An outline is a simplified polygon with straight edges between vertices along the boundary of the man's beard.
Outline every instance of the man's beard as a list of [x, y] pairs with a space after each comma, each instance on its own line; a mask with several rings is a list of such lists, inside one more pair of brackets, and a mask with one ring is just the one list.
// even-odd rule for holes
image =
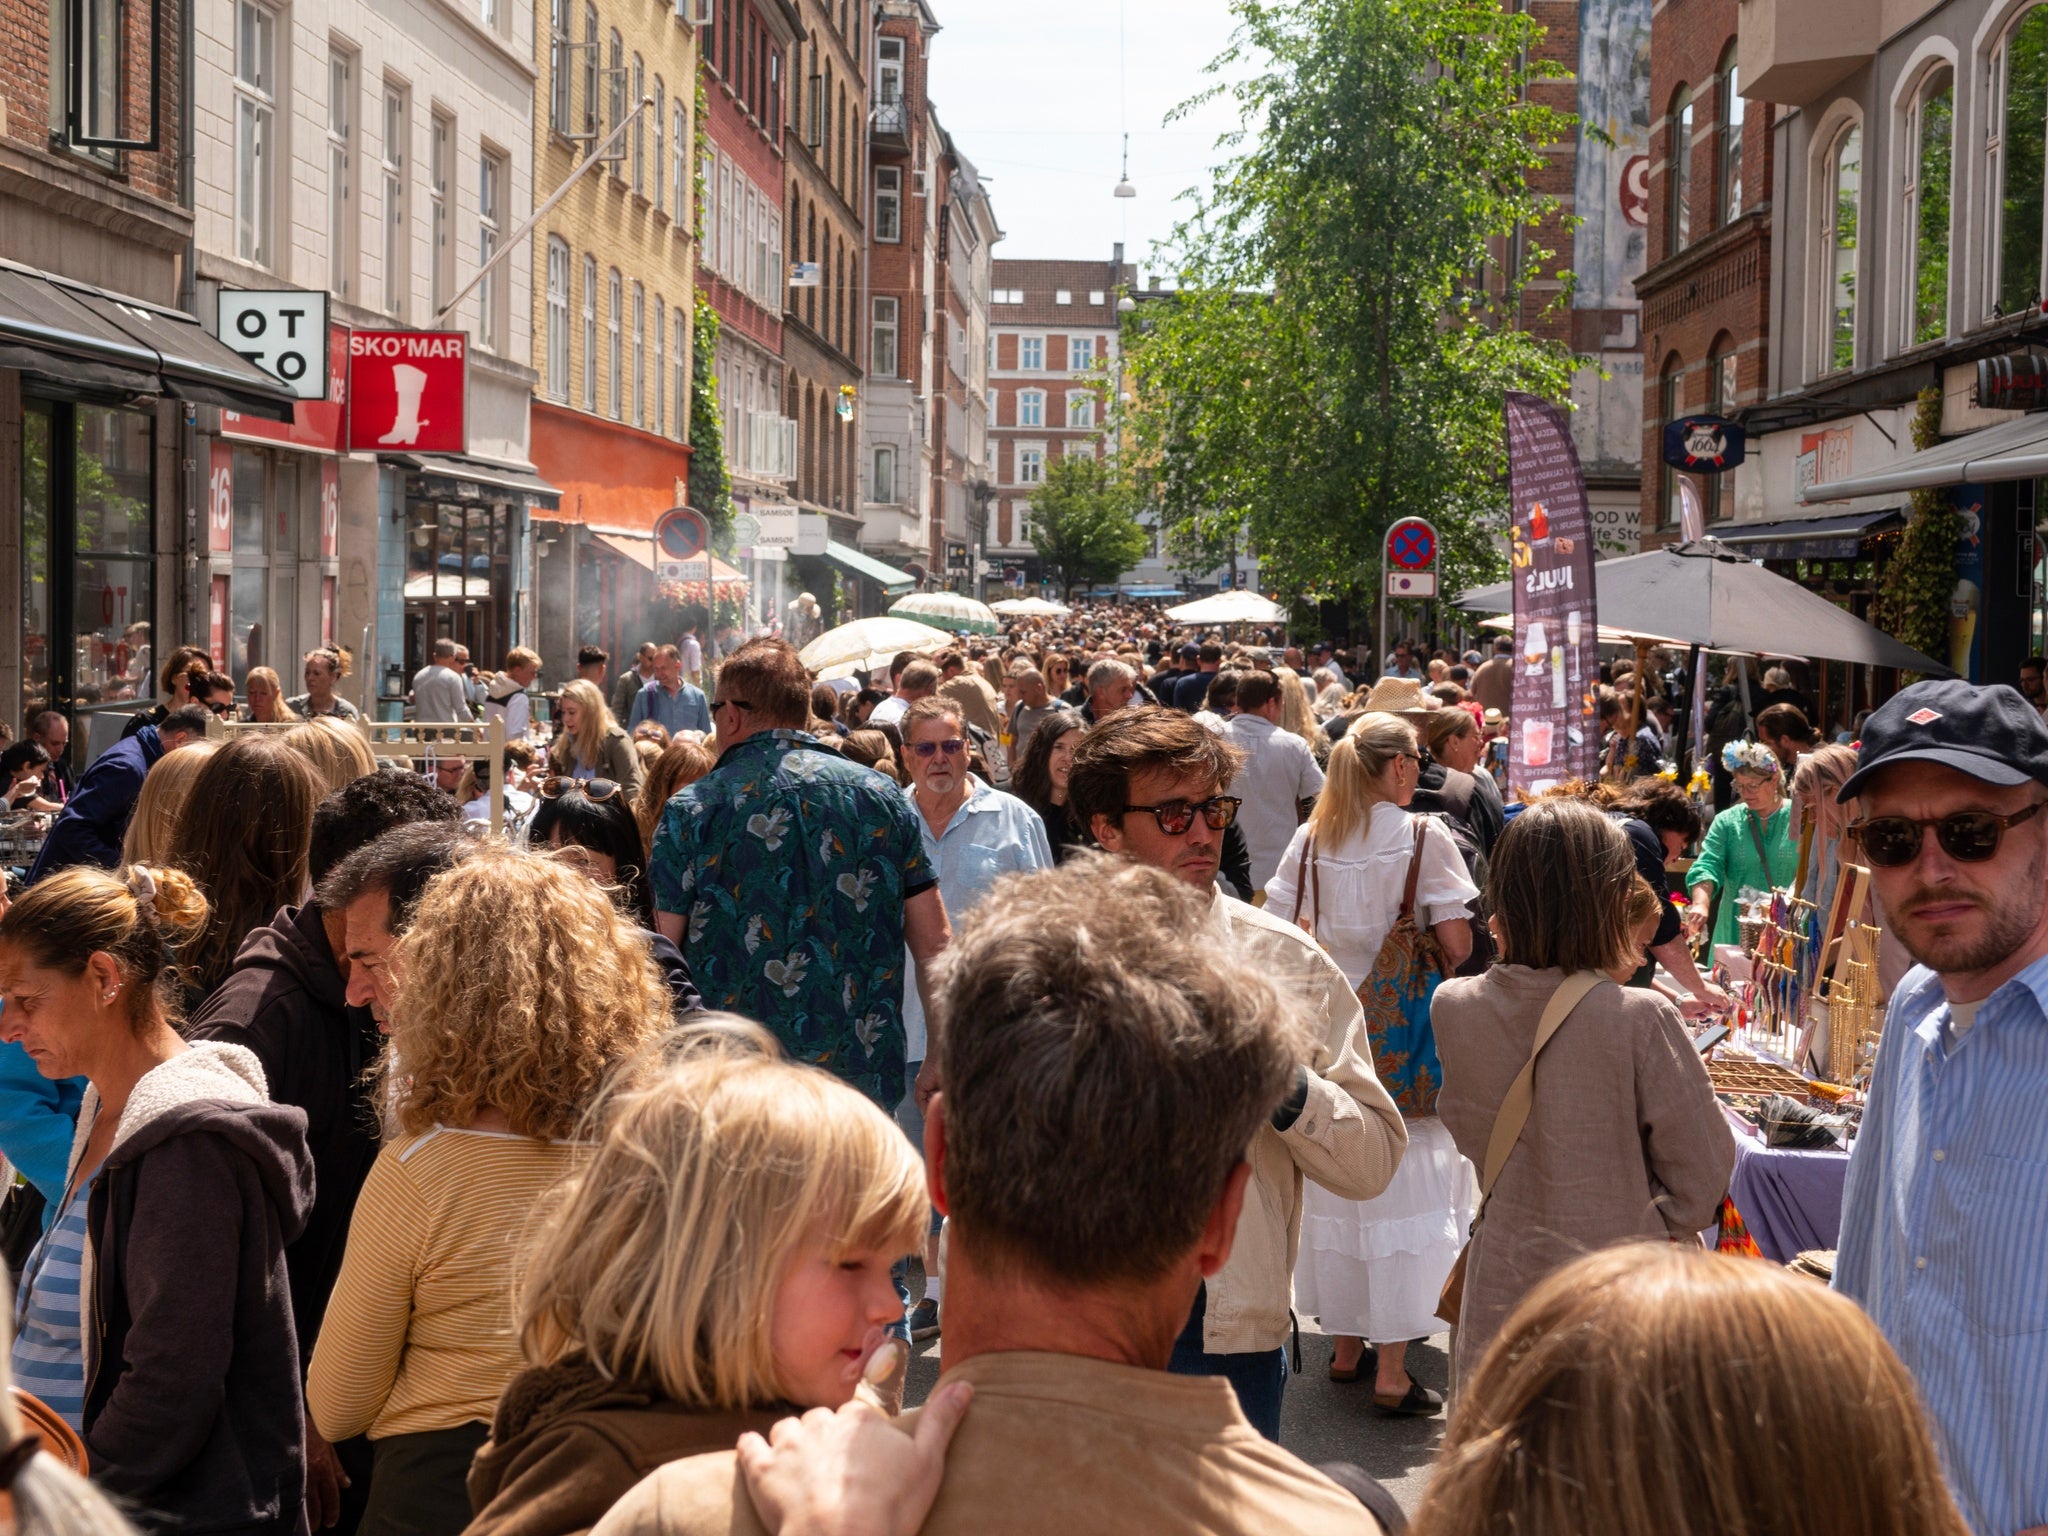
[[[1913, 959], [1942, 974], [1980, 973], [1994, 968], [2014, 954], [2038, 927], [2044, 905], [2048, 905], [2048, 888], [2044, 888], [2044, 867], [2048, 861], [2038, 848], [2019, 880], [2009, 887], [2018, 901], [1992, 902], [1974, 892], [1940, 892], [1924, 888], [1915, 889], [1897, 908], [1905, 916], [1894, 924], [1894, 932]], [[1985, 913], [1985, 926], [1973, 937], [1962, 934], [1928, 937], [1911, 936], [1906, 925], [1914, 921], [1911, 914], [1921, 902], [1936, 903], [1966, 899]]]

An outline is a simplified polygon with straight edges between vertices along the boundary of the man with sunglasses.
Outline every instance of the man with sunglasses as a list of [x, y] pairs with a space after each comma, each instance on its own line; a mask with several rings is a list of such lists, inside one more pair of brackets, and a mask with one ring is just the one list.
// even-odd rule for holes
[[2048, 724], [2013, 688], [1949, 681], [1914, 684], [1873, 713], [1863, 730], [1857, 768], [1838, 793], [1858, 808], [1847, 837], [1870, 869], [1884, 924], [1919, 963], [1893, 992], [1848, 1178], [1834, 1286], [1864, 1306], [1918, 1379], [1950, 1483], [1969, 1528], [1983, 1536], [2048, 1531], [2048, 1113], [2048, 772]]
[[1361, 1005], [1342, 971], [1303, 930], [1216, 889], [1225, 836], [1241, 803], [1226, 793], [1243, 760], [1240, 750], [1178, 709], [1124, 708], [1093, 728], [1075, 752], [1068, 782], [1071, 815], [1105, 851], [1165, 870], [1210, 896], [1207, 940], [1232, 949], [1305, 1009], [1303, 1048], [1293, 1088], [1245, 1152], [1252, 1180], [1228, 1263], [1205, 1283], [1174, 1351], [1170, 1369], [1177, 1373], [1230, 1378], [1248, 1420], [1277, 1442], [1304, 1177], [1350, 1200], [1372, 1200], [1390, 1183], [1408, 1138], [1401, 1116], [1373, 1071]]

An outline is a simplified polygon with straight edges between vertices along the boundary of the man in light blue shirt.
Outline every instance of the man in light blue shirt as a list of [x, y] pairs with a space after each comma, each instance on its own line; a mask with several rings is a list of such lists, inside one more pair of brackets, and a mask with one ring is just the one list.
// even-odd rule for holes
[[655, 656], [655, 676], [635, 697], [627, 727], [629, 732], [645, 720], [654, 720], [668, 730], [672, 739], [679, 731], [689, 730], [708, 734], [711, 730], [710, 710], [704, 694], [695, 686], [682, 679], [683, 664], [678, 647], [665, 644]]
[[[901, 719], [905, 761], [912, 782], [909, 795], [915, 810], [927, 857], [951, 924], [958, 924], [1004, 874], [1051, 868], [1054, 861], [1041, 817], [1024, 802], [975, 778], [968, 768], [968, 737], [961, 703], [946, 696], [928, 696], [910, 705]], [[910, 1319], [914, 1339], [936, 1334], [943, 1287], [935, 1242], [927, 1242], [925, 1295]], [[918, 987], [905, 987], [908, 1077], [913, 1083], [932, 1048]], [[898, 1105], [898, 1120], [921, 1148], [923, 1139], [922, 1106], [913, 1092]], [[906, 969], [914, 969], [914, 959], [906, 954]]]
[[1850, 832], [1868, 865], [1885, 924], [1919, 963], [1894, 991], [1848, 1176], [1834, 1286], [1867, 1310], [1918, 1381], [1955, 1499], [1975, 1536], [2048, 1531], [2048, 1113], [2048, 775], [2048, 726], [2015, 690], [1950, 681], [1915, 684], [1894, 697], [1865, 723], [1857, 771], [1842, 785], [1840, 800], [1861, 799]]

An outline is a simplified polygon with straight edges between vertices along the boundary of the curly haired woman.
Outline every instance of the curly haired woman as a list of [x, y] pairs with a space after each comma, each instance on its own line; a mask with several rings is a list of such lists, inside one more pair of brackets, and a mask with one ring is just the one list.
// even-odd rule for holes
[[356, 1208], [343, 1265], [312, 1358], [306, 1399], [314, 1424], [329, 1443], [368, 1432], [376, 1464], [361, 1536], [455, 1536], [471, 1519], [464, 1479], [504, 1387], [522, 1366], [511, 1305], [513, 1264], [523, 1224], [544, 1193], [578, 1164], [578, 1124], [616, 1063], [649, 1043], [669, 1024], [669, 998], [639, 938], [600, 888], [565, 865], [487, 846], [431, 881], [391, 958], [395, 985], [386, 1068], [390, 1125]]

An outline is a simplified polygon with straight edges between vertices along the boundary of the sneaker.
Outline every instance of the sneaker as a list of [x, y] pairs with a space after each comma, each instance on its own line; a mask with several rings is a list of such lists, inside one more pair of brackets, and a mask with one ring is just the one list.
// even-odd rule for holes
[[940, 1335], [939, 1302], [926, 1298], [917, 1303], [910, 1315], [910, 1332], [912, 1341], [921, 1342]]

